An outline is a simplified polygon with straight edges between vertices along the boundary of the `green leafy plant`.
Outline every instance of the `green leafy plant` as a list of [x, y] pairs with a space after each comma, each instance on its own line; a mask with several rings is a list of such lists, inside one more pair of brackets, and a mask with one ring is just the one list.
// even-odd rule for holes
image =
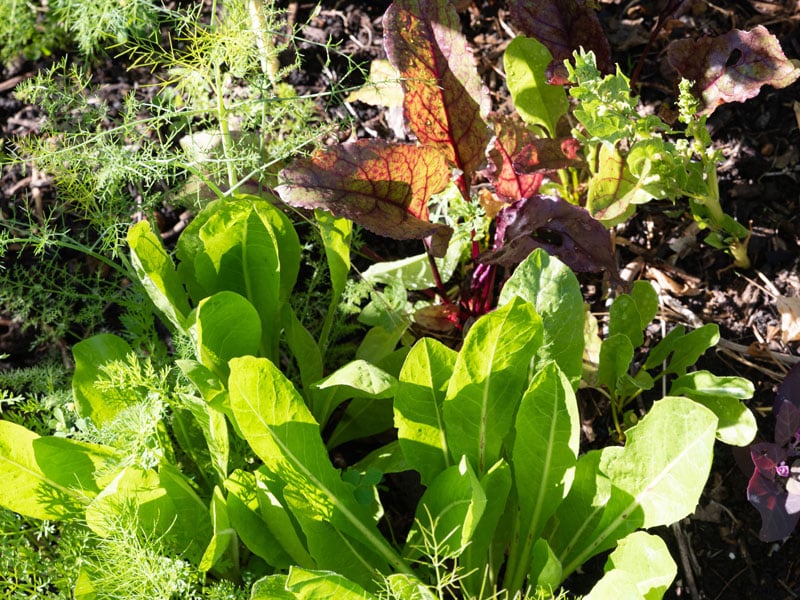
[[[13, 423], [1, 422], [2, 476], [15, 483], [2, 505], [30, 517], [83, 522], [101, 539], [112, 539], [120, 518], [133, 519], [128, 528], [159, 541], [160, 552], [174, 555], [219, 578], [237, 580], [243, 571], [268, 573], [253, 587], [254, 598], [280, 590], [291, 598], [338, 586], [370, 598], [387, 589], [399, 599], [454, 588], [470, 598], [554, 589], [585, 560], [626, 540], [609, 560], [607, 578], [643, 593], [659, 593], [675, 574], [661, 541], [635, 529], [673, 522], [692, 511], [706, 479], [719, 420], [713, 411], [684, 396], [664, 397], [627, 436], [627, 445], [579, 455], [580, 422], [574, 390], [581, 376], [583, 305], [577, 281], [568, 267], [536, 250], [513, 275], [500, 298], [501, 308], [475, 321], [458, 353], [427, 337], [396, 357], [397, 375], [358, 359], [325, 378], [303, 383], [303, 395], [267, 355], [275, 345], [263, 335], [261, 314], [275, 314], [288, 326], [286, 336], [304, 339], [304, 353], [312, 342], [281, 304], [294, 283], [298, 242], [282, 213], [264, 201], [238, 199], [212, 203], [184, 233], [176, 251], [181, 261], [176, 269], [146, 222], [130, 230], [132, 262], [155, 304], [175, 328], [191, 338], [195, 357], [178, 363], [188, 382], [172, 385], [131, 358], [130, 346], [114, 335], [97, 336], [76, 345], [73, 388], [77, 413], [102, 434], [92, 442], [37, 435]], [[414, 527], [393, 544], [376, 527], [383, 513], [376, 488], [381, 473], [415, 469], [426, 487], [417, 507]], [[375, 451], [353, 470], [340, 473], [332, 466], [321, 430], [335, 407], [352, 397], [347, 413], [326, 443], [333, 444], [396, 424], [398, 441]], [[660, 557], [646, 577], [633, 572], [629, 557], [647, 547]], [[151, 416], [158, 403], [172, 412], [170, 421]], [[443, 585], [441, 561], [452, 563], [454, 576]], [[82, 585], [92, 586], [92, 571], [81, 570]], [[602, 580], [593, 597], [608, 597]], [[254, 276], [275, 275], [258, 287]]]

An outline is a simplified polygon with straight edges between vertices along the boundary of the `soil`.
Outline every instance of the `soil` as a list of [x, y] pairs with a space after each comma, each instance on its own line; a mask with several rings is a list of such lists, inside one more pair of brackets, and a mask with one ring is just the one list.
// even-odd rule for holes
[[[775, 297], [800, 297], [800, 105], [797, 100], [800, 83], [782, 90], [765, 87], [759, 96], [743, 104], [728, 104], [717, 109], [708, 122], [715, 142], [724, 151], [725, 161], [719, 172], [723, 209], [753, 230], [749, 248], [753, 266], [747, 270], [732, 269], [727, 255], [703, 243], [705, 232], [699, 231], [684, 204], [652, 203], [641, 207], [632, 220], [614, 231], [620, 267], [632, 278], [646, 277], [658, 287], [664, 308], [662, 317], [667, 325], [718, 323], [722, 340], [716, 351], [705, 356], [701, 366], [718, 374], [745, 376], [755, 383], [756, 393], [750, 405], [757, 415], [762, 438], [771, 439], [770, 408], [776, 387], [788, 367], [799, 361], [800, 315], [782, 323]], [[670, 528], [659, 528], [679, 566], [678, 576], [665, 597], [702, 599], [751, 598], [789, 599], [800, 597], [800, 536], [792, 536], [780, 544], [759, 541], [760, 517], [744, 495], [749, 475], [739, 468], [730, 448], [719, 444], [709, 481], [696, 513]], [[667, 21], [646, 55], [642, 57], [664, 2], [601, 2], [599, 17], [612, 45], [613, 58], [627, 73], [641, 60], [641, 102], [655, 114], [675, 101], [672, 83], [664, 67], [664, 49], [670, 40], [764, 25], [778, 37], [788, 58], [800, 58], [800, 5], [793, 0], [736, 0], [726, 3], [687, 0]], [[315, 93], [362, 84], [363, 75], [352, 71], [352, 61], [365, 65], [384, 56], [381, 22], [388, 1], [324, 0], [318, 10], [310, 0], [285, 4], [295, 23], [308, 23], [301, 32], [309, 42], [300, 45], [304, 66], [290, 80], [300, 93]], [[507, 11], [501, 0], [458, 1], [463, 29], [474, 50], [478, 68], [491, 93], [494, 111], [507, 111], [511, 105], [502, 74], [502, 52], [512, 36]], [[5, 71], [0, 81], [0, 125], [4, 138], [35, 128], [35, 111], [12, 98], [14, 78], [37, 69], [42, 65], [27, 63]], [[351, 129], [341, 132], [341, 137], [394, 137], [385, 112], [358, 102], [321, 106], [332, 120], [353, 117]], [[51, 187], [24, 180], [22, 172], [4, 170], [0, 188], [4, 204], [33, 195], [53, 194]], [[4, 320], [0, 306], [0, 350], [23, 357], [29, 352], [19, 324]], [[139, 71], [131, 75], [111, 60], [98, 64], [95, 80], [132, 87], [132, 78], [148, 76]], [[605, 559], [601, 555], [566, 582], [572, 592], [585, 593], [597, 579]], [[608, 416], [601, 413], [585, 416], [588, 432], [602, 442]], [[411, 515], [406, 497], [388, 501], [399, 525]], [[587, 295], [599, 313], [605, 309], [590, 278], [585, 279]], [[315, 42], [327, 40], [339, 44], [329, 59]], [[390, 486], [394, 491], [416, 487], [405, 481]], [[591, 397], [584, 399], [586, 407], [598, 404]], [[384, 243], [387, 253], [398, 250]], [[350, 455], [337, 458], [350, 463]]]

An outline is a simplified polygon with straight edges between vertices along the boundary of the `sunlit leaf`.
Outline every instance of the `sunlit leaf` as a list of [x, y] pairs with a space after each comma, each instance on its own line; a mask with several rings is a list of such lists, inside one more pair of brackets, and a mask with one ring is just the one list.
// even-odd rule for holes
[[470, 49], [462, 33], [458, 14], [448, 0], [395, 0], [384, 16], [384, 42], [389, 59], [401, 74], [405, 93], [404, 108], [407, 123], [422, 144], [437, 146], [452, 164], [465, 173], [467, 182], [484, 160], [484, 151], [489, 139], [489, 131], [484, 119], [489, 109], [488, 95], [482, 86]]
[[680, 76], [695, 83], [694, 93], [702, 98], [704, 105], [703, 113], [710, 114], [721, 104], [732, 102], [742, 102], [757, 95], [763, 85], [770, 85], [776, 88], [784, 88], [800, 78], [800, 69], [786, 58], [776, 37], [764, 27], [759, 25], [750, 31], [733, 30], [723, 35], [715, 37], [705, 36], [695, 40], [674, 40], [667, 49], [667, 58]]
[[410, 239], [434, 236], [434, 247], [443, 254], [452, 231], [446, 225], [429, 222], [428, 201], [432, 195], [441, 192], [450, 180], [450, 172], [443, 154], [434, 148], [400, 144], [392, 144], [375, 139], [357, 141], [318, 151], [310, 158], [298, 159], [281, 172], [282, 184], [276, 187], [280, 197], [290, 205], [306, 208], [323, 208], [338, 216], [346, 217], [378, 234], [397, 239]]

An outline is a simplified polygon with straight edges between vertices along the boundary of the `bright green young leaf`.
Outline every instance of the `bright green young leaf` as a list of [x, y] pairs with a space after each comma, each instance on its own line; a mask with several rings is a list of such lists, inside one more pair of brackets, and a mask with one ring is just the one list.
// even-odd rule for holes
[[646, 191], [638, 187], [638, 181], [629, 171], [625, 159], [614, 146], [602, 144], [599, 149], [599, 156], [597, 160], [598, 170], [592, 176], [588, 183], [586, 207], [593, 217], [601, 221], [607, 227], [612, 227], [627, 220], [635, 211], [635, 204], [648, 202], [652, 198]]
[[536, 249], [518, 266], [504, 285], [498, 301], [499, 307], [505, 304], [515, 295], [534, 305], [543, 322], [543, 343], [537, 352], [539, 365], [549, 360], [555, 361], [576, 387], [581, 375], [584, 346], [583, 325], [583, 296], [577, 279], [573, 272], [557, 258], [551, 257], [542, 249]]
[[296, 600], [297, 596], [292, 592], [288, 591], [286, 587], [287, 574], [274, 574], [263, 577], [255, 582], [252, 587], [250, 593], [250, 600]]
[[125, 405], [120, 402], [120, 396], [112, 397], [96, 387], [96, 382], [102, 375], [102, 366], [115, 361], [125, 361], [133, 351], [126, 341], [114, 334], [98, 334], [75, 344], [72, 349], [75, 362], [75, 369], [73, 373], [72, 386], [77, 412], [83, 418], [90, 417], [97, 427], [111, 421]]
[[[99, 493], [109, 477], [113, 475], [113, 468], [120, 458], [115, 451], [108, 447], [80, 442], [60, 437], [40, 436], [20, 425], [0, 419], [0, 479], [3, 483], [4, 491], [0, 496], [0, 506], [35, 519], [61, 520], [79, 513], [93, 497]], [[99, 474], [104, 472], [106, 476], [98, 482]]]
[[404, 555], [415, 557], [424, 549], [426, 539], [433, 542], [438, 549], [438, 555], [444, 558], [453, 558], [458, 557], [469, 542], [483, 514], [487, 501], [486, 495], [468, 460], [464, 456], [458, 464], [449, 467], [440, 473], [427, 488], [417, 507], [414, 524], [408, 536]]
[[542, 127], [550, 137], [555, 137], [557, 121], [568, 111], [568, 100], [563, 87], [547, 84], [545, 71], [552, 60], [551, 52], [542, 44], [534, 38], [518, 36], [508, 45], [504, 54], [504, 68], [506, 75], [506, 80], [516, 110], [526, 122]]
[[201, 300], [196, 310], [195, 323], [192, 327], [196, 341], [198, 357], [203, 364], [222, 380], [228, 379], [228, 361], [234, 357], [259, 354], [259, 348], [261, 340], [261, 320], [258, 313], [248, 300], [235, 292], [222, 291]]
[[629, 509], [618, 518], [623, 518], [640, 505], [644, 512], [643, 528], [670, 524], [693, 512], [699, 499], [710, 471], [717, 420], [711, 411], [689, 399], [677, 397], [666, 397], [656, 403], [640, 423], [627, 431], [627, 441], [624, 451], [604, 454], [599, 467], [615, 485], [635, 498]]
[[399, 383], [394, 401], [394, 423], [398, 430], [398, 442], [409, 465], [419, 472], [423, 485], [429, 485], [436, 475], [452, 464], [446, 440], [442, 408], [446, 391], [455, 364], [457, 353], [432, 338], [423, 338], [417, 342], [407, 356], [399, 377]]
[[254, 451], [263, 462], [266, 470], [284, 483], [283, 494], [289, 504], [297, 510], [301, 507], [308, 519], [329, 524], [338, 532], [343, 532], [380, 556], [397, 571], [410, 572], [409, 568], [380, 535], [366, 507], [356, 502], [352, 487], [344, 483], [330, 461], [321, 438], [319, 427], [291, 382], [268, 360], [241, 356], [230, 361], [231, 375], [229, 381], [231, 404], [236, 419], [245, 437]]
[[493, 588], [498, 576], [501, 563], [504, 559], [505, 551], [492, 553], [493, 541], [505, 546], [511, 541], [498, 534], [499, 524], [507, 507], [507, 502], [512, 483], [511, 467], [505, 460], [501, 460], [490, 468], [480, 481], [487, 500], [486, 506], [477, 527], [473, 533], [469, 544], [464, 550], [459, 560], [465, 574], [461, 584], [466, 597], [478, 597], [481, 590]]
[[651, 284], [645, 281], [635, 281], [630, 294], [622, 294], [615, 299], [610, 308], [608, 337], [619, 333], [626, 335], [630, 340], [633, 347], [638, 348], [644, 343], [643, 331], [656, 315], [658, 308], [658, 297]]
[[323, 349], [327, 347], [329, 335], [341, 296], [344, 290], [350, 269], [350, 251], [353, 223], [347, 219], [334, 217], [330, 212], [316, 208], [314, 215], [319, 228], [325, 251], [331, 282], [331, 298], [328, 310], [324, 320], [319, 342], [319, 346]]
[[456, 360], [452, 378], [449, 383], [443, 409], [448, 445], [453, 458], [466, 455], [480, 477], [500, 458], [503, 442], [512, 429], [514, 415], [523, 391], [527, 386], [532, 361], [542, 342], [542, 321], [532, 305], [515, 297], [504, 306], [478, 319], [470, 329]]
[[612, 570], [604, 575], [595, 585], [584, 600], [645, 600], [638, 587], [635, 575], [627, 571], [617, 570]]
[[379, 471], [384, 474], [389, 474], [412, 470], [406, 459], [398, 441], [395, 440], [372, 451], [368, 455], [357, 462], [353, 467], [356, 471], [363, 472], [372, 469]]
[[630, 534], [619, 542], [618, 546], [609, 556], [605, 566], [605, 573], [617, 570], [626, 572], [633, 576], [638, 591], [645, 600], [658, 600], [662, 598], [677, 574], [677, 568], [664, 541], [659, 537], [642, 531], [638, 531]]
[[567, 495], [573, 480], [579, 447], [580, 421], [576, 399], [569, 381], [554, 362], [549, 362], [537, 373], [522, 398], [516, 418], [514, 440], [512, 450], [512, 461], [519, 508], [518, 517], [519, 537], [511, 547], [506, 575], [511, 592], [521, 589], [525, 579], [529, 574], [533, 546], [541, 534], [545, 524]]
[[198, 566], [201, 571], [206, 572], [217, 566], [217, 572], [224, 574], [225, 578], [235, 577], [235, 567], [239, 550], [237, 546], [239, 542], [237, 532], [231, 525], [227, 510], [226, 501], [219, 487], [215, 487], [211, 500], [210, 511], [213, 530], [213, 534], [208, 546], [205, 550]]
[[[269, 565], [275, 568], [284, 569], [293, 564], [315, 567], [315, 562], [308, 554], [295, 529], [288, 511], [279, 500], [267, 491], [262, 491], [253, 473], [235, 470], [225, 483], [228, 515], [242, 542], [250, 552], [261, 558]], [[264, 498], [270, 502], [260, 502], [261, 496], [269, 494]]]
[[563, 579], [561, 563], [555, 555], [547, 542], [544, 538], [539, 538], [534, 545], [532, 553], [532, 558], [530, 570], [531, 580], [534, 584], [536, 588], [547, 590], [556, 590]]
[[709, 323], [686, 334], [676, 346], [670, 359], [665, 373], [672, 374], [683, 375], [687, 368], [695, 364], [699, 358], [710, 348], [717, 344], [719, 340], [719, 329], [717, 324]]
[[321, 379], [324, 371], [322, 353], [318, 344], [311, 334], [301, 322], [290, 304], [287, 303], [283, 305], [281, 314], [284, 338], [297, 363], [303, 388], [304, 395], [310, 395], [310, 386]]
[[397, 387], [397, 379], [366, 360], [357, 359], [348, 363], [321, 381], [313, 385], [312, 389], [313, 405], [312, 412], [319, 423], [326, 423], [337, 406], [347, 399], [354, 398], [389, 398], [394, 395]]
[[600, 350], [598, 370], [598, 381], [608, 389], [612, 394], [616, 393], [618, 379], [627, 373], [633, 359], [634, 349], [629, 338], [623, 334], [616, 334], [603, 341]]
[[200, 212], [179, 238], [176, 253], [179, 259], [178, 272], [195, 303], [219, 291], [233, 291], [247, 298], [256, 310], [262, 322], [262, 345], [267, 351], [267, 357], [278, 361], [278, 346], [281, 327], [281, 304], [287, 301], [299, 273], [300, 247], [296, 232], [288, 218], [277, 208], [265, 201], [253, 196], [242, 196], [213, 202]]
[[662, 367], [669, 356], [673, 351], [682, 341], [686, 328], [682, 325], [677, 325], [664, 336], [650, 351], [643, 366], [646, 369], [653, 369], [657, 367]]
[[669, 395], [687, 397], [698, 402], [712, 411], [718, 417], [717, 439], [725, 443], [738, 446], [745, 446], [751, 443], [757, 434], [757, 425], [754, 414], [739, 400], [751, 398], [754, 393], [754, 385], [748, 380], [741, 377], [725, 377], [717, 376], [707, 371], [697, 371], [680, 376], [672, 382]]
[[227, 477], [230, 450], [227, 421], [223, 413], [194, 395], [184, 394], [182, 400], [186, 410], [173, 410], [173, 431], [182, 448], [200, 468], [208, 481], [212, 481], [217, 485], [221, 485]]
[[165, 250], [161, 238], [154, 233], [149, 222], [143, 221], [134, 225], [128, 232], [127, 239], [131, 252], [131, 262], [137, 277], [153, 303], [179, 331], [185, 330], [185, 320], [190, 311], [186, 295], [176, 272], [174, 263]]
[[286, 581], [286, 588], [299, 600], [321, 600], [327, 598], [339, 600], [374, 600], [375, 598], [354, 582], [334, 572], [328, 571], [314, 571], [293, 566], [289, 571]]

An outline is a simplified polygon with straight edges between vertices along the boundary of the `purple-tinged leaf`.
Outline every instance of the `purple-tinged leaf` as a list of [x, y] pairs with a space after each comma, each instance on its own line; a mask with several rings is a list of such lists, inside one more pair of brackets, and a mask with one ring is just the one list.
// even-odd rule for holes
[[484, 152], [491, 133], [484, 119], [489, 109], [488, 94], [482, 85], [472, 56], [472, 52], [460, 30], [458, 14], [448, 0], [395, 0], [383, 18], [385, 48], [389, 59], [401, 75], [404, 92], [404, 115], [408, 125], [423, 145], [433, 145], [439, 148], [453, 165], [463, 171], [468, 182], [484, 160]]
[[452, 230], [445, 225], [429, 222], [428, 201], [431, 195], [441, 192], [450, 180], [451, 171], [443, 155], [436, 148], [390, 143], [373, 139], [358, 141], [319, 151], [311, 157], [296, 160], [281, 172], [277, 192], [283, 201], [293, 206], [305, 208], [321, 208], [350, 219], [375, 233], [396, 239], [411, 239], [432, 236], [432, 251], [437, 256], [443, 256]]
[[580, 161], [578, 154], [580, 143], [574, 138], [551, 139], [547, 138], [539, 138], [533, 140], [522, 148], [516, 157], [513, 165], [515, 170], [523, 175], [539, 171], [548, 173], [571, 166], [577, 166]]
[[527, 146], [534, 143], [537, 139], [524, 123], [518, 119], [505, 116], [497, 116], [494, 121], [495, 134], [487, 150], [487, 156], [489, 160], [488, 174], [497, 194], [509, 201], [515, 201], [537, 193], [544, 176], [543, 172], [537, 172], [533, 169], [527, 173], [518, 172], [514, 167], [515, 161], [519, 159], [520, 152]]
[[[564, 60], [572, 58], [572, 53], [582, 47], [595, 53], [599, 70], [604, 73], [613, 73], [610, 45], [591, 2], [584, 0], [510, 0], [509, 10], [514, 23], [524, 35], [534, 38], [546, 46], [553, 56], [553, 62], [560, 65]], [[559, 69], [555, 69], [550, 76], [551, 80]]]
[[743, 102], [757, 95], [763, 85], [770, 85], [780, 89], [791, 84], [800, 77], [800, 71], [785, 56], [777, 39], [761, 25], [748, 32], [735, 29], [723, 35], [715, 37], [704, 36], [696, 40], [675, 40], [667, 47], [667, 59], [681, 77], [695, 82], [694, 93], [704, 101], [703, 114], [710, 114], [721, 104], [732, 102]]
[[584, 272], [594, 272], [606, 270], [614, 284], [620, 281], [616, 267], [609, 232], [583, 208], [572, 205], [557, 197], [536, 195], [521, 200], [502, 210], [496, 219], [497, 225], [496, 239], [502, 244], [498, 249], [485, 253], [478, 261], [489, 264], [499, 264], [509, 267], [521, 263], [535, 248], [540, 248], [557, 257], [575, 271]]
[[778, 414], [785, 403], [793, 404], [796, 408], [800, 409], [800, 362], [790, 369], [777, 389], [776, 398], [773, 409], [774, 414]]
[[787, 493], [784, 478], [776, 478], [776, 467], [785, 461], [787, 452], [775, 444], [761, 443], [751, 445], [751, 457], [756, 468], [748, 484], [747, 493], [748, 500], [756, 507], [762, 518], [762, 527], [759, 534], [761, 540], [767, 542], [775, 541], [785, 538], [793, 532], [800, 517], [800, 496]]

